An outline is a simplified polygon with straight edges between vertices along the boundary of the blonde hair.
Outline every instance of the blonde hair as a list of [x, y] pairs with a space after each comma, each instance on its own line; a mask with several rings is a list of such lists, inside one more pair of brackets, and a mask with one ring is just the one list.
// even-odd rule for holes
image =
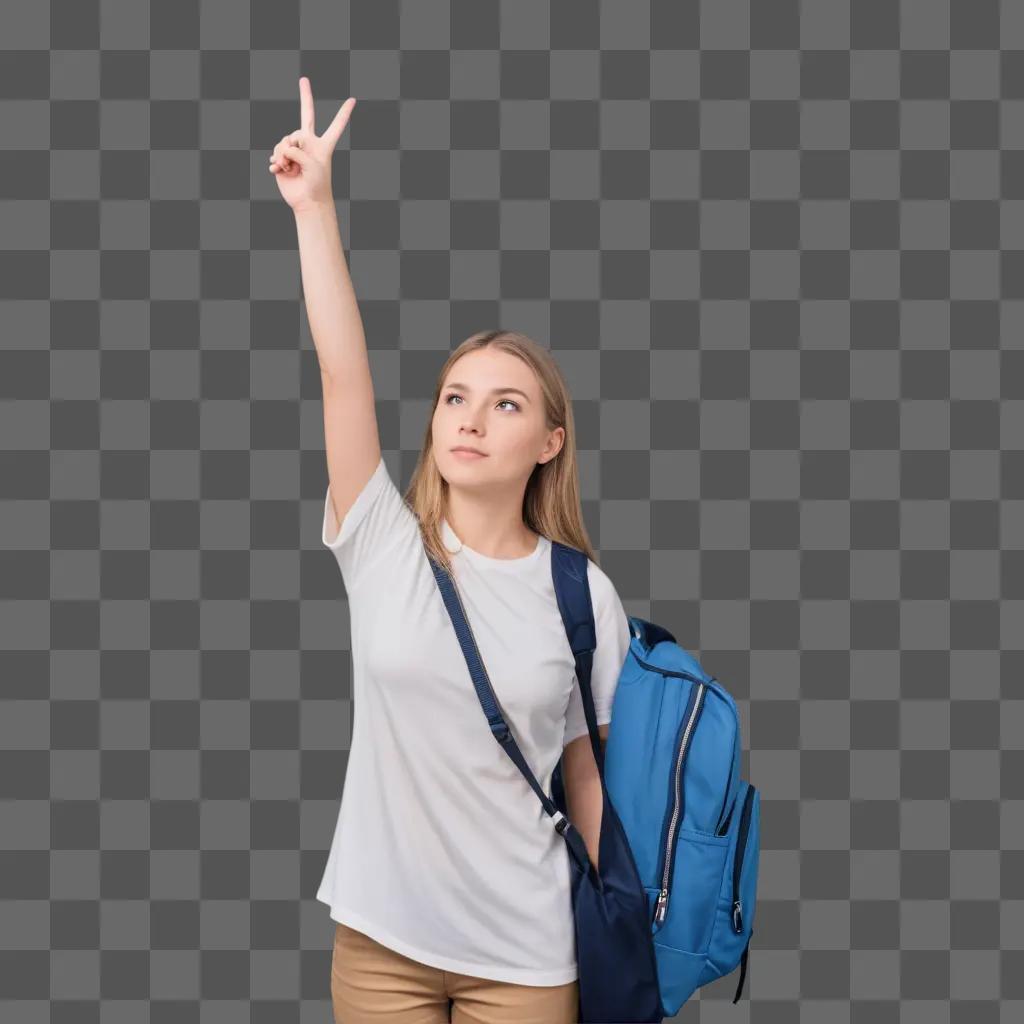
[[527, 483], [523, 501], [523, 522], [534, 532], [582, 551], [597, 562], [583, 519], [578, 482], [576, 435], [571, 399], [561, 370], [549, 351], [526, 335], [511, 331], [489, 330], [473, 334], [453, 350], [439, 372], [421, 451], [404, 498], [418, 519], [425, 549], [449, 574], [452, 568], [450, 556], [441, 536], [441, 521], [447, 511], [448, 484], [441, 475], [433, 458], [432, 416], [450, 367], [465, 354], [486, 347], [494, 347], [517, 357], [532, 369], [540, 385], [546, 428], [550, 431], [562, 426], [565, 431], [563, 446], [553, 458], [535, 467]]

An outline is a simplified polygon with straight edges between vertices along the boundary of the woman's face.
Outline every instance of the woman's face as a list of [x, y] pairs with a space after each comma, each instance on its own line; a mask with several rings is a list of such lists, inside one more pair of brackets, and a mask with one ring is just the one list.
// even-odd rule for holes
[[[524, 484], [539, 461], [546, 461], [556, 453], [565, 434], [562, 427], [550, 432], [546, 427], [539, 384], [531, 368], [517, 357], [494, 347], [485, 347], [463, 355], [449, 368], [432, 419], [433, 454], [440, 473], [450, 485], [470, 487], [509, 483]], [[451, 449], [464, 445], [484, 452], [483, 456], [461, 455]]]

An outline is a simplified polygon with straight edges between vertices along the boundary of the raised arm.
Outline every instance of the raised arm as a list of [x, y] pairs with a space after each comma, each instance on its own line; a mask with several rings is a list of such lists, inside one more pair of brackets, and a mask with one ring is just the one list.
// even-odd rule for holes
[[372, 381], [363, 326], [341, 241], [331, 184], [331, 156], [357, 102], [350, 96], [321, 137], [315, 135], [313, 98], [308, 77], [300, 80], [301, 127], [285, 136], [274, 149], [269, 169], [276, 177], [279, 189], [295, 214], [303, 289], [308, 320], [319, 363], [322, 383], [326, 454], [330, 496], [339, 525], [378, 464], [381, 455]]

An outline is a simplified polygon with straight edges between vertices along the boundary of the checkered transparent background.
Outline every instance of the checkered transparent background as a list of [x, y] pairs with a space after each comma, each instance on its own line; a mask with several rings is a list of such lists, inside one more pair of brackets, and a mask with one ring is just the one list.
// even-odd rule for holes
[[423, 434], [431, 386], [450, 346], [485, 326], [517, 328], [554, 349], [574, 395], [586, 523], [629, 612], [668, 626], [736, 696], [742, 710], [745, 773], [762, 791], [762, 848], [756, 924], [744, 1001], [732, 1006], [736, 974], [701, 990], [673, 1020], [847, 1024], [1003, 1024], [1024, 1019], [1024, 457], [1024, 4], [1014, 0], [837, 0], [340, 2], [58, 0], [0, 7], [0, 902], [0, 1020], [14, 1024], [328, 1022], [332, 921], [315, 896], [342, 793], [352, 712], [347, 606], [340, 573], [319, 537], [326, 479], [318, 368], [303, 310], [294, 220], [266, 167], [270, 149], [298, 120], [298, 75], [311, 77], [320, 132], [349, 94], [359, 101], [333, 163], [339, 219], [368, 335], [385, 459], [404, 488]]

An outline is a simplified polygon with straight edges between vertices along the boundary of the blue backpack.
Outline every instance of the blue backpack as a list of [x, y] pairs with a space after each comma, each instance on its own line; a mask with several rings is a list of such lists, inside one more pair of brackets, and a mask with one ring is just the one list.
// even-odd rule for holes
[[605, 756], [605, 783], [629, 841], [651, 912], [651, 929], [664, 1014], [673, 1016], [696, 989], [741, 967], [734, 1004], [742, 993], [753, 929], [760, 843], [760, 794], [753, 784], [740, 777], [741, 734], [738, 713], [733, 698], [666, 629], [637, 617], [628, 617], [632, 636], [615, 694]]
[[739, 718], [732, 697], [661, 627], [630, 616], [631, 645], [617, 683], [606, 750], [600, 742], [590, 682], [596, 632], [584, 552], [552, 540], [551, 557], [554, 590], [576, 666], [590, 739], [602, 784], [603, 807], [596, 869], [581, 836], [568, 819], [560, 761], [553, 772], [551, 796], [540, 787], [507, 725], [491, 687], [452, 577], [427, 555], [493, 735], [525, 777], [569, 847], [579, 981], [580, 1024], [656, 1022], [674, 1014], [697, 988], [742, 966], [734, 1004], [742, 994], [753, 922], [759, 845], [759, 793], [740, 776]]

